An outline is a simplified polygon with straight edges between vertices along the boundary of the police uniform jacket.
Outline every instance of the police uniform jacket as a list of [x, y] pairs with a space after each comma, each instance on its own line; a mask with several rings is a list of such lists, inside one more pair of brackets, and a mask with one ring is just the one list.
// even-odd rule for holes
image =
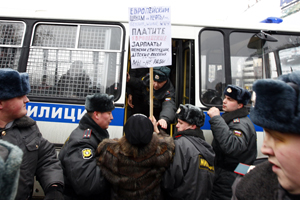
[[56, 156], [55, 148], [50, 142], [43, 138], [34, 120], [26, 116], [25, 116], [6, 125], [5, 129], [1, 129], [1, 139], [9, 142], [19, 147], [23, 152], [23, 159], [20, 168], [19, 183], [16, 198], [14, 199], [18, 200], [18, 199], [22, 200], [30, 198], [32, 196], [34, 181], [34, 177], [35, 175], [45, 192], [51, 185], [56, 184], [64, 185], [63, 173], [61, 168], [60, 163]]
[[255, 161], [257, 154], [256, 132], [253, 124], [248, 117], [248, 113], [247, 108], [243, 107], [243, 108], [230, 112], [225, 113], [221, 116], [216, 116], [210, 119], [211, 128], [214, 138], [212, 144], [214, 150], [216, 154], [216, 164], [215, 162], [216, 170], [217, 182], [214, 183], [213, 196], [217, 195], [222, 198], [219, 199], [230, 199], [232, 195], [231, 190], [231, 186], [236, 176], [236, 175], [233, 171], [239, 163], [242, 163], [251, 165]]
[[79, 126], [73, 131], [65, 143], [60, 152], [59, 157], [63, 168], [65, 181], [65, 199], [82, 200], [105, 199], [109, 192], [107, 183], [102, 174], [100, 169], [97, 165], [95, 155], [98, 144], [104, 139], [109, 137], [107, 130], [104, 130], [96, 124], [92, 118], [86, 113], [79, 122]]
[[172, 155], [174, 148], [174, 143], [173, 138], [165, 134], [163, 135], [154, 133], [150, 142], [150, 143], [144, 146], [136, 146], [129, 143], [125, 137], [118, 139], [106, 139], [101, 142], [98, 148], [99, 156], [99, 164], [105, 177], [108, 179], [112, 186], [111, 199], [118, 200], [158, 200], [162, 199], [160, 183], [163, 174], [168, 167], [172, 159]]
[[[175, 118], [176, 107], [175, 102], [175, 91], [174, 87], [171, 82], [168, 78], [167, 81], [163, 87], [158, 90], [153, 90], [153, 113], [156, 119], [165, 119], [167, 122], [169, 124], [173, 122]], [[135, 78], [131, 78], [129, 82], [128, 81], [129, 86], [142, 90], [143, 96], [144, 96], [144, 100], [146, 111], [150, 110], [149, 109], [149, 74], [139, 79]], [[147, 115], [149, 114], [143, 113]]]
[[234, 191], [233, 195], [232, 200], [253, 200], [257, 199], [264, 200], [293, 200], [300, 199], [300, 195], [294, 195], [290, 194], [284, 189], [279, 185], [278, 179], [276, 175], [272, 170], [272, 164], [267, 161], [258, 165], [243, 177], [241, 176], [237, 178], [233, 186], [233, 191]]
[[170, 167], [164, 174], [162, 187], [166, 195], [166, 199], [175, 200], [208, 200], [212, 191], [214, 174], [214, 162], [215, 154], [212, 148], [204, 139], [203, 133], [201, 129], [189, 129], [184, 131], [178, 132], [175, 136], [175, 154], [173, 158], [173, 163], [171, 163]]

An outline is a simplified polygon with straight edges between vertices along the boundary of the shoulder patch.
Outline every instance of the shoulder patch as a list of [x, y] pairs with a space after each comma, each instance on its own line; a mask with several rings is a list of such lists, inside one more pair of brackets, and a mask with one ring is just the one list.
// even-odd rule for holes
[[89, 159], [93, 156], [92, 151], [90, 148], [86, 148], [82, 150], [82, 153], [83, 159]]
[[91, 136], [92, 130], [91, 129], [87, 129], [84, 131], [83, 138], [84, 139], [89, 139]]
[[241, 137], [242, 135], [242, 131], [236, 130], [234, 130], [233, 133], [235, 136]]
[[212, 172], [216, 171], [214, 170], [214, 166], [210, 165], [205, 158], [201, 155], [198, 156], [199, 160], [199, 169], [202, 169], [207, 170], [211, 172]]
[[237, 119], [233, 119], [233, 123], [240, 123], [240, 118], [235, 118]]
[[169, 97], [164, 99], [166, 100], [164, 101], [170, 101], [172, 99]]

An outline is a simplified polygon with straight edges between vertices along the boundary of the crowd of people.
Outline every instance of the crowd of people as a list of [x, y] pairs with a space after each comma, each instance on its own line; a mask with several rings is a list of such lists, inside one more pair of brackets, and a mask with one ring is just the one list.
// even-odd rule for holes
[[[127, 84], [135, 90], [141, 89], [139, 100], [133, 101], [134, 95], [128, 98], [131, 107], [138, 108], [138, 113], [133, 112], [124, 126], [124, 137], [113, 139], [109, 137], [108, 127], [113, 119], [114, 97], [110, 95], [97, 93], [86, 96], [85, 105], [86, 113], [81, 119], [78, 126], [70, 134], [57, 157], [53, 144], [44, 138], [35, 121], [26, 115], [26, 105], [29, 101], [26, 95], [30, 92], [29, 78], [27, 73], [22, 73], [8, 68], [0, 69], [0, 199], [13, 199], [20, 200], [32, 198], [34, 177], [39, 181], [45, 193], [45, 200], [58, 200], [62, 199], [75, 200], [112, 199], [122, 200], [129, 199], [149, 200], [204, 199], [210, 200], [222, 199], [278, 199], [287, 200], [300, 199], [300, 172], [297, 167], [300, 162], [299, 146], [300, 142], [300, 99], [299, 95], [300, 71], [280, 76], [277, 80], [270, 79], [256, 80], [253, 85], [253, 94], [243, 88], [228, 84], [223, 93], [223, 115], [217, 107], [211, 107], [207, 113], [213, 137], [212, 144], [207, 143], [201, 128], [204, 124], [206, 116], [201, 108], [190, 104], [175, 106], [174, 88], [169, 78], [171, 68], [165, 67], [154, 68], [154, 117], [141, 108], [148, 107], [149, 75], [143, 72], [137, 78], [128, 73]], [[256, 165], [241, 176], [234, 172], [241, 163], [247, 166], [254, 165], [257, 155], [257, 138], [254, 124], [263, 127], [265, 136], [261, 151], [268, 156], [268, 161]], [[175, 120], [177, 131], [171, 136], [166, 130]], [[252, 104], [249, 112], [247, 106], [251, 98]], [[134, 103], [142, 103], [143, 107]]]

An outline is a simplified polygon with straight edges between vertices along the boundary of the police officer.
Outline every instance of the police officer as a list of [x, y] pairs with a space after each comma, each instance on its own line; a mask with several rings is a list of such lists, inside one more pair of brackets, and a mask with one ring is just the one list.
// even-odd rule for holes
[[109, 137], [108, 131], [106, 130], [113, 119], [112, 111], [115, 108], [112, 95], [110, 96], [106, 94], [94, 94], [86, 96], [85, 106], [87, 113], [82, 118], [79, 123], [79, 125], [71, 134], [60, 151], [59, 158], [63, 167], [65, 182], [65, 191], [64, 189], [65, 198], [74, 200], [85, 199], [93, 200], [94, 199], [107, 199], [109, 196], [109, 192], [108, 183], [103, 176], [99, 167], [98, 167], [95, 155], [98, 144], [104, 139]]
[[27, 116], [26, 104], [29, 100], [26, 95], [30, 92], [29, 78], [27, 73], [20, 73], [9, 68], [0, 69], [0, 139], [8, 142], [19, 147], [23, 152], [22, 163], [21, 163], [16, 200], [30, 199], [32, 195], [35, 175], [40, 183], [45, 193], [45, 200], [55, 199], [59, 200], [63, 198], [62, 190], [64, 185], [63, 174], [59, 161], [56, 156], [55, 148], [49, 141], [42, 137], [42, 135], [35, 121]]
[[[158, 119], [158, 125], [162, 128], [167, 129], [169, 124], [173, 122], [175, 118], [176, 107], [175, 102], [175, 92], [174, 87], [171, 82], [169, 78], [170, 72], [170, 68], [166, 66], [160, 67], [153, 67], [153, 90], [154, 88], [153, 97], [153, 114], [156, 119]], [[142, 113], [149, 117], [149, 101], [150, 103], [149, 94], [149, 73], [147, 75], [139, 79], [140, 78], [129, 77], [127, 82], [129, 86], [141, 90], [143, 94], [143, 104], [141, 107], [143, 108]]]
[[253, 124], [247, 115], [249, 114], [246, 106], [251, 97], [250, 92], [240, 87], [232, 85], [228, 85], [224, 91], [223, 110], [225, 113], [221, 116], [218, 108], [214, 107], [209, 109], [208, 114], [211, 118], [209, 121], [214, 138], [212, 144], [214, 150], [216, 154], [215, 175], [214, 184], [211, 199], [215, 200], [218, 199], [227, 200], [231, 199], [232, 193], [231, 187], [237, 175], [233, 171], [239, 163], [242, 163], [251, 165], [255, 160], [257, 155], [256, 132]]
[[166, 193], [165, 199], [176, 200], [208, 200], [212, 191], [214, 174], [214, 162], [215, 154], [211, 145], [206, 142], [204, 137], [203, 132], [200, 128], [204, 125], [205, 115], [200, 108], [190, 104], [181, 105], [181, 103], [176, 113], [176, 115], [178, 122], [176, 126], [177, 132], [174, 137], [175, 147], [175, 154], [169, 168], [164, 174], [162, 187]]

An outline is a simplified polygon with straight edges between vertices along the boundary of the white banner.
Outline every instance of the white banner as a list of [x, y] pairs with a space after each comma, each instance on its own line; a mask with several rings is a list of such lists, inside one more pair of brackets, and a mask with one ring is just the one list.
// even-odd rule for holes
[[172, 61], [171, 26], [171, 11], [170, 7], [141, 7], [136, 8], [129, 8], [129, 21], [130, 39], [131, 61], [131, 68], [147, 68], [172, 65]]

